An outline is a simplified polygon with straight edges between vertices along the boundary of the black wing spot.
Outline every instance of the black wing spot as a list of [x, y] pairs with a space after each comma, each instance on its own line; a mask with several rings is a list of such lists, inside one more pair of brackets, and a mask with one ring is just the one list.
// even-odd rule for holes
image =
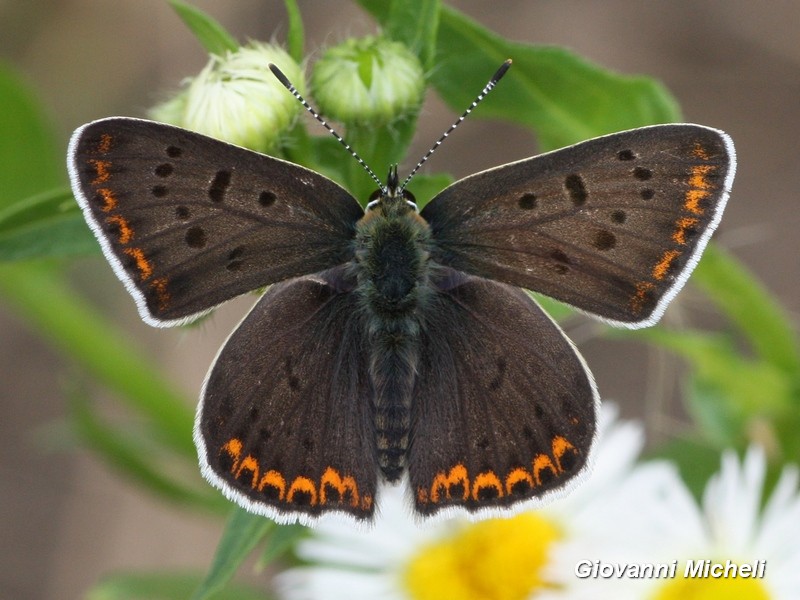
[[647, 168], [643, 167], [637, 167], [633, 169], [633, 176], [637, 179], [644, 181], [651, 179], [653, 174], [651, 170]]
[[630, 161], [635, 159], [636, 157], [635, 153], [631, 149], [626, 149], [618, 152], [617, 157], [620, 161]]
[[552, 265], [555, 271], [559, 274], [564, 274], [568, 272], [569, 268], [568, 266], [571, 262], [569, 258], [561, 249], [556, 249], [550, 252], [550, 258], [557, 262], [553, 265]]
[[507, 364], [505, 358], [499, 356], [496, 360], [497, 371], [494, 378], [492, 380], [489, 385], [490, 390], [495, 391], [502, 386], [505, 375]]
[[208, 192], [209, 198], [214, 202], [222, 202], [228, 187], [229, 187], [231, 180], [231, 171], [227, 170], [219, 170], [212, 181]]
[[537, 204], [537, 199], [534, 193], [527, 192], [521, 195], [518, 201], [519, 206], [521, 209], [528, 210], [536, 208]]
[[626, 212], [622, 210], [616, 210], [611, 213], [611, 219], [614, 223], [621, 224], [625, 223], [627, 216]]
[[176, 206], [176, 217], [181, 220], [185, 220], [189, 219], [191, 215], [188, 207], [182, 205]]
[[181, 156], [183, 152], [182, 148], [177, 146], [171, 145], [166, 148], [166, 154], [171, 158], [176, 158]]
[[491, 500], [499, 497], [499, 491], [495, 487], [490, 485], [491, 486], [482, 487], [478, 489], [477, 495], [479, 500], [484, 501]]
[[594, 246], [599, 250], [604, 251], [613, 248], [616, 244], [616, 236], [611, 232], [607, 230], [598, 230], [595, 235], [594, 242]]
[[153, 195], [158, 198], [164, 198], [168, 193], [168, 188], [163, 185], [157, 185], [152, 187], [151, 191]]
[[262, 191], [259, 195], [258, 200], [259, 204], [264, 207], [268, 207], [274, 204], [276, 200], [276, 197], [274, 193], [267, 191]]
[[203, 228], [196, 226], [188, 229], [185, 236], [185, 240], [188, 246], [197, 249], [203, 248], [206, 244], [207, 241], [206, 234]]
[[569, 195], [572, 202], [577, 206], [581, 206], [588, 200], [588, 193], [583, 178], [577, 174], [570, 174], [565, 178], [564, 185]]
[[229, 271], [239, 271], [244, 263], [241, 259], [244, 252], [244, 248], [242, 246], [238, 246], [228, 253], [227, 260], [226, 269]]
[[522, 496], [527, 495], [532, 488], [529, 482], [523, 479], [516, 482], [511, 486], [510, 493], [513, 495], [518, 495]]
[[157, 166], [154, 171], [157, 176], [162, 177], [166, 177], [172, 174], [174, 170], [173, 165], [169, 163], [164, 163]]
[[650, 200], [654, 197], [655, 193], [655, 191], [651, 188], [645, 188], [640, 191], [640, 195], [643, 200]]

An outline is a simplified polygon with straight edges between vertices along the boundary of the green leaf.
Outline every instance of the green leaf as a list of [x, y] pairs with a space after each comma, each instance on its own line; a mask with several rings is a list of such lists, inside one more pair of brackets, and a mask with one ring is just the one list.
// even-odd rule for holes
[[160, 376], [156, 367], [146, 356], [132, 348], [127, 335], [90, 308], [63, 280], [62, 274], [50, 265], [33, 262], [0, 264], [0, 293], [47, 341], [85, 369], [114, 392], [156, 432], [161, 440], [178, 453], [194, 459], [196, 452], [192, 439], [193, 413], [182, 395]]
[[788, 373], [800, 375], [800, 353], [793, 326], [781, 308], [759, 282], [739, 263], [713, 244], [708, 246], [694, 273], [693, 281], [710, 297], [719, 308], [744, 334], [758, 355], [772, 364]]
[[[151, 573], [147, 574], [127, 573], [118, 573], [104, 578], [90, 589], [86, 596], [86, 600], [185, 600], [200, 583], [202, 575], [194, 573]], [[251, 586], [238, 584], [230, 584], [218, 592], [208, 596], [209, 600], [269, 600], [272, 596]]]
[[414, 195], [417, 205], [420, 210], [437, 194], [452, 183], [454, 179], [452, 175], [445, 173], [437, 174], [421, 174], [415, 175], [409, 185], [408, 190]]
[[389, 5], [388, 15], [381, 22], [385, 33], [390, 39], [402, 42], [417, 55], [425, 71], [433, 67], [436, 50], [436, 43], [441, 5], [440, 0], [394, 0]]
[[168, 0], [174, 10], [192, 32], [208, 53], [220, 56], [229, 51], [232, 52], [237, 50], [239, 46], [235, 38], [222, 27], [219, 23], [206, 13], [195, 7], [180, 0]]
[[287, 35], [287, 43], [290, 56], [298, 63], [302, 63], [303, 59], [304, 45], [304, 28], [301, 14], [298, 6], [296, 0], [284, 0], [285, 7], [289, 18], [289, 23]]
[[[229, 508], [229, 504], [217, 493], [208, 493], [211, 489], [205, 486], [205, 494], [193, 488], [188, 483], [177, 480], [174, 470], [166, 468], [176, 462], [177, 457], [171, 456], [162, 448], [158, 448], [156, 443], [146, 440], [147, 434], [142, 430], [112, 426], [99, 419], [92, 409], [88, 401], [76, 393], [72, 393], [69, 415], [79, 439], [115, 469], [147, 490], [169, 501], [216, 512]], [[196, 461], [183, 458], [193, 474], [197, 473]]]
[[307, 527], [299, 524], [292, 524], [288, 525], [277, 525], [267, 540], [263, 553], [259, 560], [258, 565], [261, 568], [282, 557], [294, 548], [299, 540], [308, 536], [311, 530]]
[[0, 261], [10, 261], [37, 258], [77, 256], [97, 253], [99, 247], [85, 222], [78, 206], [68, 188], [58, 188], [19, 201], [0, 211]]
[[536, 133], [542, 149], [547, 150], [571, 144], [595, 136], [645, 125], [680, 120], [680, 114], [676, 103], [663, 86], [650, 78], [621, 76], [603, 69], [563, 48], [535, 46], [508, 41], [486, 29], [452, 8], [442, 7], [438, 36], [436, 64], [430, 80], [444, 100], [456, 111], [465, 109], [505, 59], [512, 58], [513, 66], [492, 94], [473, 114], [482, 118], [498, 118], [523, 125]]
[[558, 322], [560, 322], [575, 314], [575, 310], [569, 306], [563, 303], [543, 295], [529, 291], [527, 291], [530, 296], [546, 311], [551, 318]]
[[[380, 181], [385, 182], [389, 167], [402, 161], [415, 132], [417, 120], [416, 116], [408, 116], [384, 127], [352, 126], [347, 130], [346, 141], [372, 169]], [[344, 166], [345, 181], [343, 185], [365, 206], [371, 193], [378, 187], [360, 164], [343, 150], [339, 159]]]
[[774, 420], [791, 411], [795, 402], [793, 380], [772, 364], [761, 360], [750, 360], [742, 356], [728, 339], [720, 336], [688, 331], [669, 331], [662, 326], [625, 334], [617, 333], [613, 335], [633, 335], [666, 348], [684, 357], [695, 373], [698, 380], [706, 390], [713, 389], [724, 402], [727, 416], [739, 424], [738, 433], [742, 433], [742, 428], [750, 418], [765, 416]]
[[252, 551], [276, 526], [274, 522], [261, 516], [254, 515], [236, 507], [232, 512], [216, 552], [215, 558], [207, 575], [191, 596], [192, 600], [205, 600], [224, 587], [234, 575], [239, 567]]
[[62, 256], [93, 251], [92, 239], [71, 196], [57, 187], [63, 185], [66, 173], [49, 123], [33, 94], [19, 77], [9, 68], [0, 63], [0, 261], [5, 261], [44, 256]]
[[66, 174], [63, 159], [60, 155], [51, 126], [34, 94], [17, 74], [5, 64], [0, 63], [0, 212], [4, 212], [17, 202], [63, 184]]
[[704, 439], [709, 440], [717, 448], [742, 447], [746, 439], [747, 415], [743, 415], [730, 401], [724, 390], [712, 379], [690, 374], [684, 392], [687, 408], [698, 428], [702, 432]]

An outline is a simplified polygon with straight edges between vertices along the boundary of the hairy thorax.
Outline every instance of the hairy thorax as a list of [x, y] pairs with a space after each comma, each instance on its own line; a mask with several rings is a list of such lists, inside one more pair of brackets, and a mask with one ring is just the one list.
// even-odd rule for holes
[[369, 370], [373, 394], [373, 411], [376, 435], [375, 448], [379, 465], [387, 481], [399, 480], [405, 467], [409, 441], [412, 398], [419, 355], [420, 315], [430, 289], [428, 257], [429, 229], [425, 221], [403, 200], [385, 202], [369, 211], [357, 225], [356, 238], [356, 257], [357, 291], [361, 297], [370, 357]]
[[378, 207], [368, 212], [357, 224], [356, 237], [356, 254], [358, 269], [358, 285], [368, 311], [374, 317], [387, 320], [413, 318], [427, 282], [428, 272], [428, 248], [430, 233], [427, 223], [403, 201], [384, 207]]

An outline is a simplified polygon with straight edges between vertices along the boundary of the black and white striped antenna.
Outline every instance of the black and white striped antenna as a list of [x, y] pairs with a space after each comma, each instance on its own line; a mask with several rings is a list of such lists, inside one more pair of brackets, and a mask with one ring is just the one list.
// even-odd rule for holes
[[387, 191], [384, 185], [362, 158], [358, 154], [309, 104], [302, 96], [296, 88], [276, 65], [270, 63], [269, 68], [276, 77], [306, 109], [309, 113], [329, 131], [334, 137], [358, 162], [366, 171], [377, 184], [380, 190], [384, 193]]
[[[442, 135], [415, 166], [397, 190], [401, 194], [415, 174], [445, 140], [466, 118], [488, 94], [505, 74], [512, 64], [512, 59], [507, 59], [499, 68], [466, 110], [462, 114]], [[309, 113], [329, 131], [334, 137], [359, 163], [376, 183], [383, 194], [390, 192], [384, 184], [358, 154], [309, 104], [290, 81], [276, 65], [270, 63], [269, 68], [276, 77], [306, 109]]]
[[442, 135], [433, 145], [412, 170], [403, 182], [399, 189], [401, 194], [412, 178], [422, 166], [451, 133], [458, 127], [475, 108], [488, 94], [505, 74], [512, 64], [512, 59], [507, 59], [495, 73], [471, 104], [453, 124]]

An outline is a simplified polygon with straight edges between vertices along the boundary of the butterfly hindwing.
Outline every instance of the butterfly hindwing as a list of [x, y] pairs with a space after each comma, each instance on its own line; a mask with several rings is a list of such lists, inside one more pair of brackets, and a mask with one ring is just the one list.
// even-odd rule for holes
[[731, 138], [718, 130], [696, 125], [675, 124], [647, 127], [602, 137], [567, 148], [485, 171], [458, 181], [436, 196], [420, 213], [430, 224], [436, 244], [432, 257], [436, 261], [459, 270], [537, 291], [620, 325], [636, 328], [654, 323], [687, 278], [721, 217], [734, 173], [735, 157]]
[[137, 301], [142, 318], [153, 325], [168, 325], [184, 322], [237, 295], [291, 277], [317, 272], [346, 262], [352, 256], [351, 241], [355, 223], [364, 213], [352, 195], [329, 179], [308, 169], [172, 126], [131, 118], [110, 118], [89, 123], [76, 131], [70, 143], [69, 166], [74, 192], [109, 261]]
[[408, 456], [409, 477], [417, 512], [426, 517], [453, 506], [472, 512], [505, 508], [521, 502], [531, 504], [568, 487], [585, 470], [595, 432], [598, 396], [592, 377], [577, 351], [554, 322], [520, 289], [476, 277], [456, 275], [452, 286], [431, 297], [422, 330], [418, 380], [412, 407], [411, 441]]
[[309, 521], [326, 512], [339, 511], [363, 520], [373, 516], [378, 467], [374, 446], [367, 361], [354, 293], [339, 291], [343, 280], [331, 273], [294, 279], [271, 287], [229, 338], [209, 371], [195, 427], [195, 438], [204, 475], [230, 498], [253, 512], [284, 521]]

